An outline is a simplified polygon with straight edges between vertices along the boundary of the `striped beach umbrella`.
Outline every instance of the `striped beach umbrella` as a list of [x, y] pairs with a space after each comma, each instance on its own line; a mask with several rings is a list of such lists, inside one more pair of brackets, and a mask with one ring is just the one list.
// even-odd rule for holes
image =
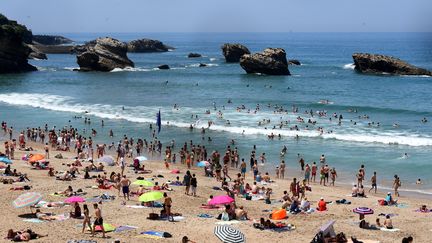
[[233, 226], [225, 225], [219, 225], [215, 227], [214, 232], [214, 233], [222, 242], [227, 243], [244, 243], [245, 241], [245, 237], [243, 233], [237, 229], [232, 227]]
[[42, 196], [40, 193], [34, 192], [29, 192], [19, 196], [19, 197], [12, 202], [12, 205], [16, 208], [20, 208], [34, 205], [38, 203], [42, 198]]
[[374, 213], [373, 209], [366, 207], [356, 207], [358, 208], [354, 208], [353, 211], [355, 213], [357, 213], [361, 215], [367, 215], [372, 214]]

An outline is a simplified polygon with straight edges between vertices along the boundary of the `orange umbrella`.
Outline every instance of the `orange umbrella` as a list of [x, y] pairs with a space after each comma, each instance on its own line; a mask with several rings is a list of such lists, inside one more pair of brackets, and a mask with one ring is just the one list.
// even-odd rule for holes
[[45, 156], [41, 154], [34, 154], [34, 155], [30, 157], [28, 161], [31, 162], [35, 162], [41, 160], [45, 158]]

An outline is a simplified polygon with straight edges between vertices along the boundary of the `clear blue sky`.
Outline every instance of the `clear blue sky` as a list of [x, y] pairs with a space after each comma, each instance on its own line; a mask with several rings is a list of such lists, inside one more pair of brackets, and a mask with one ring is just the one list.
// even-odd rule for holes
[[36, 33], [63, 32], [287, 32], [291, 31], [298, 32], [432, 32], [432, 0], [257, 0], [26, 0], [0, 0], [0, 11], [8, 17], [26, 25]]

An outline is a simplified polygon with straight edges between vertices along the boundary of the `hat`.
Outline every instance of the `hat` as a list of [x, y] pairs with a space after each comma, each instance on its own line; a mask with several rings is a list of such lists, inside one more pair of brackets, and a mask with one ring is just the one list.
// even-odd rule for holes
[[391, 195], [391, 192], [388, 192], [387, 195]]
[[322, 198], [321, 196], [320, 200], [324, 200], [323, 196]]

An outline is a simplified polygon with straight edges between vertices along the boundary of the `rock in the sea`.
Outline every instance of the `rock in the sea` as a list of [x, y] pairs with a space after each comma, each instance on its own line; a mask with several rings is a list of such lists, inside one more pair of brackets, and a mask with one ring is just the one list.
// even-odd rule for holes
[[295, 59], [292, 59], [288, 60], [288, 65], [301, 65], [300, 61]]
[[62, 36], [48, 35], [33, 35], [33, 42], [44, 45], [56, 45], [69, 44], [73, 42], [72, 40]]
[[199, 66], [200, 67], [207, 67], [208, 65], [204, 63], [200, 63]]
[[201, 54], [197, 53], [189, 53], [188, 56], [188, 58], [197, 58], [203, 56]]
[[31, 49], [31, 53], [30, 51], [28, 58], [31, 59], [46, 60], [47, 58], [46, 54], [40, 51], [36, 46], [30, 44], [27, 46]]
[[24, 25], [20, 25], [15, 21], [9, 20], [4, 16], [0, 14], [0, 73], [13, 73], [34, 71], [38, 70], [34, 66], [30, 65], [27, 60], [31, 49], [24, 43], [30, 43], [32, 34]]
[[158, 40], [146, 39], [138, 39], [140, 40], [135, 40], [131, 41], [127, 44], [128, 50], [128, 52], [167, 52], [170, 48], [162, 43], [162, 42]]
[[286, 53], [284, 49], [278, 48], [266, 48], [262, 53], [248, 54], [243, 55], [240, 59], [240, 66], [248, 73], [258, 73], [270, 75], [291, 75], [288, 69], [288, 65], [286, 57]]
[[389, 56], [376, 54], [362, 53], [354, 53], [352, 56], [354, 61], [355, 69], [356, 70], [362, 73], [377, 74], [384, 74], [382, 73], [401, 75], [425, 75], [432, 76], [432, 72], [423, 68], [419, 68], [397, 58]]
[[225, 43], [221, 48], [226, 61], [227, 62], [239, 62], [241, 57], [245, 54], [250, 54], [250, 52], [246, 46], [236, 43], [235, 44]]
[[77, 62], [80, 67], [80, 71], [110, 71], [116, 68], [134, 67], [134, 63], [127, 57], [127, 47], [126, 43], [121, 42], [118, 40], [108, 37], [103, 38], [99, 38], [94, 41], [95, 45], [88, 45], [85, 52], [77, 56]]
[[170, 69], [169, 65], [164, 64], [159, 66], [158, 65], [158, 69], [165, 70]]

